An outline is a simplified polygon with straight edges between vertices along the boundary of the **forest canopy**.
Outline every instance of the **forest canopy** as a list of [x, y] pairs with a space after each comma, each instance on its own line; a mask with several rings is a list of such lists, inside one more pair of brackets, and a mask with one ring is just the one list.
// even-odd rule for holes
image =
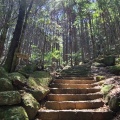
[[108, 55], [112, 54], [116, 55], [120, 53], [120, 0], [0, 0], [0, 60], [0, 64], [4, 66], [7, 71], [14, 71], [16, 67], [19, 63], [19, 58], [26, 59], [30, 61], [38, 61], [45, 65], [49, 65], [53, 62], [57, 62], [59, 64], [64, 64], [62, 63], [73, 65], [77, 65], [81, 62], [85, 62], [95, 58], [101, 55]]

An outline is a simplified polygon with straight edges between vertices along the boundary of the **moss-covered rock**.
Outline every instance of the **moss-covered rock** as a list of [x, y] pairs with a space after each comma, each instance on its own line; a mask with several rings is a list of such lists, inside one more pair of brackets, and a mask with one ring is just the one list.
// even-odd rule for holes
[[22, 74], [25, 75], [33, 74], [32, 73], [37, 70], [37, 66], [36, 63], [31, 63], [33, 64], [28, 64], [18, 71]]
[[107, 66], [114, 66], [115, 64], [115, 56], [113, 55], [108, 55], [110, 56], [105, 56], [104, 59], [104, 64]]
[[39, 101], [46, 97], [47, 95], [50, 91], [49, 89], [44, 89], [43, 87], [43, 90], [38, 89], [30, 90], [29, 93], [31, 93], [36, 100]]
[[0, 78], [8, 78], [8, 74], [3, 67], [0, 67]]
[[101, 81], [105, 79], [105, 76], [96, 76], [96, 81]]
[[[49, 72], [43, 71], [35, 71], [34, 73], [29, 76], [36, 79], [34, 79], [34, 80], [37, 85], [40, 86], [38, 85], [48, 86], [52, 79], [51, 74], [50, 76]], [[32, 81], [31, 80], [31, 83], [29, 82], [31, 85]], [[33, 87], [35, 85], [34, 83]]]
[[12, 83], [9, 79], [5, 78], [0, 78], [0, 92], [3, 91], [9, 91], [13, 90], [13, 86]]
[[0, 107], [0, 120], [29, 120], [28, 116], [24, 108], [22, 107]]
[[32, 95], [28, 93], [24, 93], [22, 96], [23, 106], [25, 109], [27, 113], [30, 120], [33, 120], [35, 117], [39, 108], [40, 108], [40, 105]]
[[[28, 85], [32, 88], [34, 89], [29, 91], [34, 97], [36, 99], [39, 101], [45, 97], [50, 91], [48, 87], [46, 86], [44, 85], [46, 84], [42, 85], [43, 83], [42, 84], [40, 80], [42, 79], [38, 78], [40, 79], [29, 77], [28, 81]], [[42, 80], [46, 80], [44, 77]]]
[[0, 92], [0, 105], [12, 105], [19, 104], [21, 101], [21, 96], [19, 92], [17, 91], [6, 91], [4, 92]]
[[111, 96], [109, 103], [109, 106], [112, 111], [118, 111], [120, 108], [120, 95], [119, 97], [117, 96]]
[[22, 82], [22, 83], [26, 83], [27, 81], [27, 79], [21, 74], [17, 72], [14, 72], [9, 74], [9, 78], [11, 81], [18, 80]]
[[79, 66], [74, 66], [70, 68], [63, 70], [61, 73], [62, 76], [68, 76], [77, 77], [88, 76], [90, 71], [90, 65], [77, 65]]
[[101, 89], [101, 92], [105, 95], [107, 95], [114, 86], [115, 85], [108, 84], [110, 85], [103, 85]]
[[120, 64], [117, 65], [109, 67], [110, 74], [111, 73], [116, 75], [120, 75]]
[[104, 56], [101, 56], [97, 58], [96, 59], [95, 61], [99, 63], [102, 63], [106, 66], [111, 66], [115, 65], [115, 56], [113, 55], [108, 55]]

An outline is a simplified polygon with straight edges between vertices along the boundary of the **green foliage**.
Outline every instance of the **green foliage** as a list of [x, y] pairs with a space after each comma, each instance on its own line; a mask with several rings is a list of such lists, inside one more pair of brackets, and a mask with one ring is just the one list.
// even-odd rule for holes
[[46, 65], [47, 65], [51, 64], [53, 59], [55, 60], [59, 60], [61, 56], [60, 55], [60, 51], [55, 49], [52, 49], [54, 50], [47, 53], [46, 52], [44, 57]]
[[31, 54], [30, 61], [34, 62], [32, 61], [39, 60], [39, 61], [42, 60], [42, 54], [40, 50], [37, 46], [33, 45], [32, 46]]

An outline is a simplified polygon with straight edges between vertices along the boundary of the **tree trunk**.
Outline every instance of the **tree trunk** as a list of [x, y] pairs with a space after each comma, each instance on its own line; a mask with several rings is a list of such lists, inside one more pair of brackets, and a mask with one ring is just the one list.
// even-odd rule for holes
[[9, 8], [5, 18], [5, 23], [0, 36], [0, 57], [1, 59], [4, 49], [4, 44], [6, 39], [7, 33], [9, 26], [9, 24], [11, 17], [13, 6], [12, 4], [10, 7], [9, 5]]
[[14, 66], [15, 60], [14, 62], [14, 57], [17, 57], [15, 54], [18, 48], [20, 40], [22, 30], [24, 21], [26, 6], [26, 0], [21, 0], [20, 2], [20, 6], [19, 11], [17, 23], [15, 29], [12, 40], [11, 41], [10, 47], [8, 52], [6, 61], [5, 62], [4, 68], [9, 72], [11, 72], [15, 70], [15, 64]]

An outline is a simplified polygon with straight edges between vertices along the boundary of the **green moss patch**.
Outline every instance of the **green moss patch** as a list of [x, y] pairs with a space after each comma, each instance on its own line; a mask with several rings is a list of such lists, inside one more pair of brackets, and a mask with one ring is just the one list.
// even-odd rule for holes
[[3, 67], [0, 67], [0, 78], [8, 78], [8, 74]]
[[0, 78], [0, 92], [3, 91], [9, 91], [13, 90], [13, 86], [12, 83], [9, 79], [5, 78]]
[[105, 76], [96, 76], [96, 81], [100, 81], [105, 79]]
[[21, 96], [19, 92], [15, 91], [7, 91], [5, 92], [0, 92], [0, 105], [10, 105], [19, 104], [21, 101]]
[[[31, 73], [29, 80], [30, 78], [29, 84], [33, 86], [36, 85], [34, 86], [38, 85], [37, 86], [41, 85], [44, 86], [48, 86], [52, 79], [52, 78], [48, 72], [42, 71], [35, 71], [32, 75]], [[35, 80], [32, 79], [33, 77], [34, 79]]]
[[17, 72], [13, 72], [15, 73], [10, 73], [9, 76], [9, 78], [11, 81], [18, 80], [24, 83], [27, 82], [27, 79], [21, 74]]
[[110, 85], [112, 84], [108, 85], [103, 85], [101, 89], [101, 92], [105, 95], [109, 93], [110, 91], [114, 86], [115, 85]]
[[29, 120], [26, 112], [24, 108], [22, 107], [3, 107], [5, 108], [1, 107], [0, 108], [0, 120]]
[[22, 96], [23, 103], [23, 107], [24, 107], [28, 115], [30, 120], [34, 119], [35, 115], [36, 117], [37, 112], [40, 107], [40, 105], [32, 95], [28, 93], [24, 93]]

